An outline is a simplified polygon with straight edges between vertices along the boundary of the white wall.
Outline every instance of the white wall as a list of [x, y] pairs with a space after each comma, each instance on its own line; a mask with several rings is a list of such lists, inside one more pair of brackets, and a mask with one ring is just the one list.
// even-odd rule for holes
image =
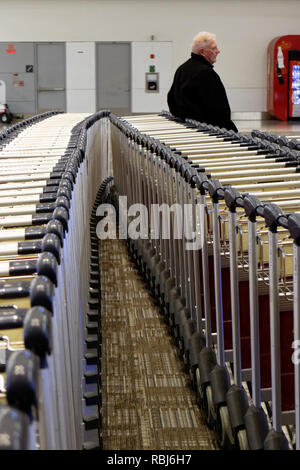
[[[131, 93], [131, 108], [132, 112], [159, 112], [164, 109], [168, 109], [167, 102], [167, 94], [172, 82], [172, 42], [131, 42], [131, 82], [132, 86]], [[159, 75], [158, 93], [150, 93], [145, 91], [145, 73], [149, 71], [149, 65], [155, 65], [155, 70]], [[155, 58], [149, 58], [153, 54]]]
[[72, 0], [0, 0], [2, 22], [0, 33], [0, 41], [147, 41], [154, 35], [156, 41], [172, 41], [174, 54], [173, 70], [189, 56], [192, 37], [200, 30], [215, 31], [221, 53], [215, 68], [220, 75], [226, 87], [233, 111], [262, 111], [266, 109], [266, 54], [267, 46], [271, 39], [277, 36], [300, 33], [300, 0], [294, 0]]

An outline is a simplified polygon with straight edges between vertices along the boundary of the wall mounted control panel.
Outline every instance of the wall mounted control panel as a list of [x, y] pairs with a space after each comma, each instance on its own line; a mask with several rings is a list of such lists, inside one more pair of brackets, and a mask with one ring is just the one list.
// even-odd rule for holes
[[158, 93], [159, 91], [159, 74], [157, 73], [146, 73], [145, 76], [145, 91], [151, 93]]

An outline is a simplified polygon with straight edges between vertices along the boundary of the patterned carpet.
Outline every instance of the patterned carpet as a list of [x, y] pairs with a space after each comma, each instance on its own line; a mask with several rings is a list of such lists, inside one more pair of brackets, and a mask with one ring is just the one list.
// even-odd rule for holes
[[195, 400], [195, 396], [176, 349], [158, 310], [128, 256], [125, 243], [118, 240], [101, 240], [100, 245], [101, 287], [102, 295], [102, 416], [102, 429], [104, 450], [218, 450], [215, 433], [207, 428]]

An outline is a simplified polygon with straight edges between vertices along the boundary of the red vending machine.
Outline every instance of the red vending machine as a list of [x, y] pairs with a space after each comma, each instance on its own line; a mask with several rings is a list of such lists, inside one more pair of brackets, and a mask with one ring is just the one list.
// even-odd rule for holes
[[281, 120], [285, 120], [300, 119], [300, 35], [287, 35], [275, 38], [271, 41], [268, 47], [268, 78], [267, 101], [267, 110], [270, 115]]

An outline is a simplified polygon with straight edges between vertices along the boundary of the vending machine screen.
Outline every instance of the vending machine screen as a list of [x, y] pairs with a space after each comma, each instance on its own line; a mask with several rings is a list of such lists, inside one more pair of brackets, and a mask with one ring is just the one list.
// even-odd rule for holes
[[290, 77], [289, 84], [290, 82], [289, 97], [289, 117], [300, 117], [300, 61], [290, 61]]

